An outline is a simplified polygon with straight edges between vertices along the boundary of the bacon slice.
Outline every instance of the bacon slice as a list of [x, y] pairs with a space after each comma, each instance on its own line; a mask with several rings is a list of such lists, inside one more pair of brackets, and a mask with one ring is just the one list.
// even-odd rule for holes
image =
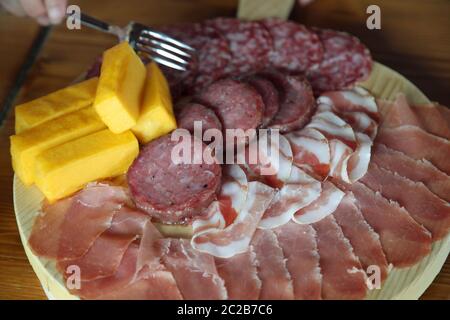
[[347, 189], [352, 191], [358, 201], [358, 205], [365, 219], [379, 236], [385, 254], [388, 261], [397, 267], [408, 267], [413, 265], [419, 261], [431, 251], [431, 237], [430, 233], [413, 219], [406, 210], [402, 208], [396, 203], [388, 200], [359, 182], [355, 182], [354, 184], [346, 186]]
[[407, 210], [414, 219], [428, 229], [431, 233], [434, 241], [441, 239], [447, 234], [450, 228], [450, 204], [432, 193], [425, 185], [419, 182], [414, 182], [409, 179], [381, 168], [372, 163], [367, 173], [361, 181], [364, 184], [373, 190], [379, 192], [386, 198], [396, 201]]
[[258, 276], [257, 269], [257, 263], [255, 254], [250, 246], [248, 251], [226, 259], [218, 258], [215, 259], [216, 266], [219, 274], [224, 281], [228, 294], [228, 298], [234, 300], [257, 300], [261, 289], [261, 281]]
[[361, 265], [358, 259], [353, 253], [353, 249], [349, 242], [336, 222], [333, 216], [329, 216], [312, 225], [317, 234], [317, 243], [320, 259], [320, 266], [322, 274], [322, 299], [362, 299], [366, 296], [367, 289], [365, 272], [361, 269]]
[[332, 183], [327, 181], [322, 184], [322, 192], [318, 199], [314, 201], [308, 206], [296, 212], [293, 218], [293, 221], [300, 224], [310, 224], [319, 221], [323, 219], [334, 212], [339, 205], [345, 193], [338, 188]]
[[166, 238], [157, 241], [162, 251], [161, 257], [163, 262], [166, 267], [173, 275], [180, 291], [184, 299], [207, 300], [218, 300], [227, 299], [227, 291], [223, 280], [219, 275], [216, 268], [213, 256], [198, 251], [192, 248], [188, 240], [182, 239], [175, 239]]
[[259, 223], [258, 227], [264, 229], [269, 229], [277, 227], [288, 222], [298, 210], [307, 206], [319, 197], [321, 193], [321, 186], [320, 182], [311, 177], [298, 168], [293, 166], [291, 170], [291, 175], [284, 184], [277, 192], [274, 197]]
[[291, 222], [286, 224], [273, 230], [283, 251], [284, 256], [286, 259], [286, 266], [292, 278], [294, 291], [294, 298], [305, 300], [321, 299], [321, 295], [322, 277], [319, 265], [319, 255], [317, 249], [316, 234], [313, 228], [309, 225], [301, 225]]
[[382, 144], [376, 144], [374, 150], [372, 157], [374, 163], [381, 167], [417, 182], [422, 182], [435, 194], [450, 203], [450, 176], [439, 170], [432, 164], [426, 160], [416, 160], [400, 152], [389, 148]]
[[251, 243], [256, 256], [258, 272], [258, 275], [262, 283], [259, 299], [264, 300], [291, 300], [294, 298], [293, 285], [290, 273], [287, 269], [286, 262], [282, 249], [274, 232], [270, 230], [262, 230], [260, 229], [256, 231]]
[[439, 137], [429, 133], [420, 128], [414, 126], [406, 125], [395, 128], [384, 128], [380, 130], [376, 141], [383, 144], [393, 149], [400, 151], [409, 156], [418, 160], [426, 159], [428, 160], [441, 170], [450, 175], [450, 163], [448, 156], [450, 153], [450, 141]]
[[309, 173], [317, 176], [323, 179], [328, 176], [330, 164], [330, 149], [327, 138], [318, 130], [311, 128], [304, 128], [304, 129], [286, 134], [285, 136], [288, 140], [290, 142], [293, 153], [293, 160], [294, 164]]
[[381, 245], [379, 236], [366, 221], [360, 210], [357, 206], [357, 202], [352, 193], [347, 193], [333, 214], [336, 221], [341, 228], [344, 235], [349, 241], [364, 270], [368, 271], [369, 266], [375, 266], [379, 267], [381, 279], [382, 281], [386, 279], [388, 271], [388, 264]]
[[[205, 252], [217, 257], [227, 258], [237, 254], [245, 252], [248, 248], [252, 237], [264, 213], [268, 207], [274, 196], [275, 190], [264, 184], [256, 181], [248, 183], [248, 192], [246, 201], [244, 206], [230, 224], [225, 226], [222, 224], [217, 227], [207, 229], [195, 234], [191, 239], [192, 247], [200, 251]], [[208, 209], [208, 217], [215, 215], [222, 215], [219, 203], [215, 200]]]

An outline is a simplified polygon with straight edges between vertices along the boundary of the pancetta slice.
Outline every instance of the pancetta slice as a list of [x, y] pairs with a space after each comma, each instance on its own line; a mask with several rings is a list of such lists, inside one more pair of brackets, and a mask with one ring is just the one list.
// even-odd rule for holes
[[349, 183], [351, 182], [349, 175], [348, 164], [349, 166], [349, 161], [355, 151], [353, 150], [341, 141], [336, 139], [329, 140], [331, 158], [329, 176], [343, 181]]
[[352, 193], [347, 193], [333, 214], [336, 221], [341, 228], [344, 235], [349, 241], [364, 270], [369, 274], [373, 272], [370, 268], [374, 266], [379, 268], [380, 276], [380, 280], [382, 281], [386, 279], [388, 272], [388, 263], [382, 248], [378, 234], [376, 233], [366, 221], [360, 210], [357, 206], [357, 202]]
[[447, 234], [450, 228], [450, 205], [447, 201], [443, 200], [434, 194], [421, 182], [415, 182], [407, 178], [383, 169], [372, 163], [367, 173], [361, 181], [364, 184], [373, 190], [381, 193], [385, 198], [393, 200], [397, 202], [407, 210], [414, 219], [428, 229], [431, 233], [434, 241], [441, 239]]
[[317, 245], [320, 258], [320, 268], [322, 275], [322, 299], [363, 299], [367, 292], [366, 276], [357, 257], [355, 255], [351, 245], [332, 215], [331, 215], [312, 225], [317, 235]]
[[362, 178], [367, 172], [371, 157], [371, 151], [373, 142], [371, 138], [363, 133], [357, 132], [355, 133], [358, 145], [355, 151], [351, 155], [348, 160], [347, 167], [348, 177], [350, 182], [355, 182]]
[[264, 229], [269, 229], [277, 227], [288, 222], [298, 210], [307, 206], [319, 197], [321, 193], [321, 183], [305, 173], [300, 168], [293, 166], [291, 170], [291, 174], [284, 184], [276, 193], [274, 197], [259, 223], [258, 227]]
[[[248, 191], [246, 201], [242, 209], [237, 214], [237, 215], [228, 225], [223, 223], [217, 227], [207, 229], [197, 233], [195, 231], [191, 241], [192, 247], [202, 252], [208, 253], [216, 257], [227, 258], [243, 252], [247, 251], [249, 245], [252, 237], [264, 213], [268, 207], [274, 196], [275, 190], [268, 186], [257, 181], [248, 182]], [[220, 206], [218, 201], [214, 201], [208, 209], [207, 218], [216, 215], [222, 215]]]
[[227, 291], [223, 280], [219, 275], [217, 271], [214, 259], [212, 255], [195, 250], [186, 239], [176, 239], [167, 238], [156, 241], [160, 247], [162, 260], [165, 266], [172, 274], [184, 299], [207, 300], [218, 300], [227, 299]]
[[374, 151], [372, 157], [374, 163], [381, 167], [417, 182], [422, 182], [435, 194], [450, 203], [450, 176], [436, 168], [433, 164], [426, 160], [416, 160], [398, 151], [389, 148], [382, 144], [375, 144]]
[[286, 260], [286, 265], [292, 279], [295, 299], [304, 300], [314, 300], [321, 299], [322, 276], [319, 264], [319, 257], [316, 240], [316, 234], [313, 228], [309, 225], [301, 225], [291, 222], [286, 224], [273, 230], [283, 251], [284, 256]]
[[387, 200], [378, 193], [373, 191], [360, 182], [356, 182], [347, 186], [347, 189], [352, 191], [358, 202], [358, 205], [365, 219], [379, 236], [385, 254], [388, 261], [397, 267], [408, 267], [415, 264], [430, 252], [431, 248], [431, 236], [429, 232], [412, 218], [406, 210], [401, 207], [395, 202]]
[[255, 233], [251, 243], [253, 250], [256, 254], [258, 272], [258, 276], [261, 280], [262, 284], [259, 299], [264, 300], [291, 300], [294, 298], [293, 285], [291, 276], [287, 268], [286, 261], [281, 247], [275, 234], [272, 230], [263, 230], [259, 229]]
[[322, 191], [320, 196], [314, 201], [309, 205], [302, 209], [296, 212], [293, 218], [293, 221], [300, 224], [310, 224], [319, 221], [324, 218], [331, 214], [336, 210], [339, 205], [345, 194], [344, 192], [335, 186], [332, 182], [327, 181], [322, 184]]
[[318, 130], [311, 128], [304, 128], [304, 129], [286, 134], [285, 136], [288, 140], [290, 142], [293, 153], [293, 161], [295, 165], [303, 169], [307, 172], [323, 179], [328, 176], [330, 164], [330, 149], [327, 138]]
[[438, 168], [447, 174], [450, 174], [450, 163], [448, 156], [450, 153], [450, 141], [446, 139], [431, 134], [418, 127], [407, 125], [395, 128], [384, 128], [380, 130], [376, 141], [418, 160], [426, 159], [432, 163]]
[[251, 245], [247, 251], [229, 258], [215, 258], [216, 267], [220, 276], [224, 281], [228, 294], [228, 298], [232, 300], [257, 300], [259, 296], [261, 288], [261, 281], [258, 276], [256, 256], [252, 249]]

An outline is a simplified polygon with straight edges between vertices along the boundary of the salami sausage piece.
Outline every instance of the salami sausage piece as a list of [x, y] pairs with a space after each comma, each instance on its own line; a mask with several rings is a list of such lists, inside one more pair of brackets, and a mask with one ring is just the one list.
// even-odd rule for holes
[[317, 34], [311, 31], [306, 27], [300, 24], [290, 21], [286, 21], [276, 18], [270, 18], [262, 21], [271, 34], [273, 41], [273, 48], [269, 54], [269, 60], [273, 67], [294, 72], [303, 72], [307, 70], [321, 62], [323, 58], [323, 46]]
[[197, 98], [202, 104], [211, 108], [215, 111], [222, 123], [224, 129], [256, 129], [261, 123], [264, 104], [262, 97], [252, 86], [240, 80], [228, 79], [223, 79], [216, 82], [206, 88]]
[[266, 127], [269, 123], [275, 116], [279, 109], [279, 95], [277, 90], [271, 81], [260, 76], [256, 75], [247, 79], [247, 82], [255, 88], [261, 96], [263, 100], [264, 104], [264, 111], [262, 120], [261, 127]]
[[200, 121], [202, 125], [202, 130], [203, 132], [209, 129], [216, 129], [222, 132], [222, 126], [220, 121], [214, 111], [200, 104], [196, 103], [187, 103], [180, 106], [177, 106], [176, 111], [177, 124], [178, 128], [183, 128], [191, 132], [191, 134], [194, 134], [194, 121]]
[[270, 128], [278, 129], [283, 133], [300, 129], [309, 121], [316, 108], [315, 100], [313, 94], [310, 84], [301, 76], [287, 75], [277, 72], [268, 72], [263, 75], [276, 86], [279, 91], [280, 99], [280, 105], [279, 110], [273, 119], [269, 124]]
[[[195, 215], [200, 215], [215, 198], [221, 182], [221, 166], [216, 163], [211, 164], [175, 163], [172, 158], [172, 150], [178, 145], [179, 141], [171, 141], [170, 133], [152, 141], [144, 147], [128, 171], [127, 178], [132, 197], [136, 205], [163, 223], [182, 223], [188, 221]], [[192, 158], [194, 157], [194, 141], [202, 146], [202, 151], [209, 147], [190, 135], [190, 143]], [[196, 159], [200, 155], [196, 154]]]
[[323, 44], [325, 50], [323, 60], [317, 68], [312, 69], [307, 73], [307, 77], [316, 93], [320, 93], [326, 91], [340, 90], [350, 87], [357, 81], [361, 81], [367, 78], [371, 72], [372, 64], [372, 59], [369, 50], [355, 37], [347, 33], [332, 30], [318, 29], [313, 29], [319, 36]]
[[242, 21], [232, 18], [217, 18], [215, 19], [206, 21], [205, 25], [210, 26], [214, 28], [225, 37], [228, 42], [232, 57], [231, 61], [227, 66], [225, 71], [229, 75], [240, 75], [247, 72], [253, 72], [266, 66], [268, 59], [268, 55], [272, 47], [272, 38], [269, 32], [261, 23], [253, 21]]

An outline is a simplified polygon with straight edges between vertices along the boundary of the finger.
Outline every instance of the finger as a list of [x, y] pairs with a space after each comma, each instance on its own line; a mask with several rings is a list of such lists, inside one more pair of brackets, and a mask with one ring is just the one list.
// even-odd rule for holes
[[18, 1], [14, 0], [4, 0], [0, 2], [3, 7], [9, 12], [17, 16], [25, 16], [25, 12], [24, 10]]
[[45, 5], [47, 9], [47, 14], [51, 23], [53, 24], [57, 24], [61, 22], [65, 15], [66, 11], [67, 1], [65, 0], [44, 0]]
[[47, 15], [43, 15], [35, 18], [37, 22], [41, 25], [46, 26], [50, 24], [50, 21]]
[[47, 15], [46, 14], [46, 8], [43, 3], [42, 0], [20, 0], [20, 2], [26, 14], [31, 17], [35, 18], [39, 17]]

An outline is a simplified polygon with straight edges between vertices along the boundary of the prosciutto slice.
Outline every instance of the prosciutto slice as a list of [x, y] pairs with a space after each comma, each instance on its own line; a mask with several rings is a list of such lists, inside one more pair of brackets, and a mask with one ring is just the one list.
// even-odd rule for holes
[[361, 181], [370, 188], [375, 191], [379, 192], [386, 198], [396, 201], [407, 210], [416, 221], [428, 229], [431, 233], [434, 241], [441, 239], [447, 234], [450, 228], [450, 204], [432, 193], [422, 182], [414, 182], [407, 178], [378, 167], [376, 164], [371, 164], [368, 172]]
[[397, 128], [385, 128], [381, 129], [377, 137], [377, 142], [381, 143], [391, 148], [401, 152], [415, 159], [420, 160], [425, 159], [431, 162], [438, 168], [447, 174], [450, 174], [450, 163], [448, 156], [450, 153], [450, 141], [429, 133], [416, 126], [405, 125]]
[[276, 193], [274, 197], [259, 223], [259, 228], [268, 229], [277, 227], [288, 222], [298, 210], [307, 206], [319, 197], [321, 193], [321, 186], [320, 182], [311, 177], [298, 168], [293, 166], [291, 170], [291, 174], [282, 187]]
[[[268, 207], [274, 196], [275, 190], [265, 184], [255, 181], [253, 181], [248, 184], [248, 191], [246, 201], [243, 207], [231, 223], [227, 224], [222, 223], [215, 227], [208, 228], [199, 232], [195, 231], [191, 241], [192, 247], [202, 252], [208, 253], [214, 256], [224, 258], [228, 258], [240, 253], [247, 251], [252, 237], [264, 213]], [[223, 216], [220, 207], [219, 202], [215, 201], [208, 207], [207, 220], [212, 221], [212, 216]]]
[[314, 300], [321, 299], [322, 276], [319, 265], [319, 255], [317, 249], [316, 234], [313, 228], [309, 225], [301, 225], [291, 222], [286, 224], [273, 230], [283, 251], [284, 256], [286, 259], [286, 266], [292, 278], [295, 299], [308, 300]]
[[320, 258], [320, 265], [322, 276], [322, 299], [362, 299], [366, 296], [367, 289], [365, 272], [361, 269], [361, 265], [358, 259], [355, 255], [352, 247], [335, 220], [333, 216], [329, 216], [312, 225], [317, 234], [317, 245]]
[[318, 130], [311, 128], [305, 128], [301, 130], [289, 133], [285, 135], [289, 142], [290, 142], [293, 153], [293, 161], [295, 165], [303, 169], [307, 172], [323, 179], [327, 177], [330, 169], [330, 149], [327, 138]]
[[346, 187], [352, 191], [355, 197], [358, 201], [358, 205], [365, 219], [378, 235], [387, 259], [391, 263], [397, 267], [408, 267], [413, 265], [419, 261], [431, 251], [431, 236], [429, 232], [412, 218], [406, 210], [401, 207], [395, 202], [387, 200], [378, 193], [373, 191], [360, 182], [356, 182]]
[[257, 300], [261, 289], [261, 281], [258, 276], [257, 269], [257, 263], [255, 254], [250, 246], [247, 252], [236, 255], [232, 257], [223, 259], [219, 257], [215, 259], [216, 266], [219, 274], [224, 281], [228, 294], [228, 298], [234, 300]]
[[262, 284], [259, 299], [264, 300], [291, 300], [294, 298], [293, 285], [291, 276], [287, 268], [286, 261], [281, 247], [275, 234], [272, 230], [260, 230], [262, 229], [256, 231], [251, 244], [256, 255], [258, 274]]
[[162, 251], [161, 257], [165, 266], [172, 274], [184, 299], [207, 300], [218, 300], [227, 299], [227, 291], [223, 280], [219, 275], [216, 268], [214, 257], [208, 254], [200, 252], [192, 248], [188, 240], [182, 239], [174, 239], [166, 238], [157, 241]]
[[293, 221], [300, 224], [310, 224], [319, 221], [324, 218], [331, 214], [336, 210], [339, 205], [345, 194], [343, 191], [336, 187], [333, 183], [327, 181], [322, 184], [322, 191], [320, 196], [314, 201], [309, 205], [302, 209], [296, 212], [293, 218]]
[[360, 210], [357, 206], [357, 202], [352, 193], [347, 193], [333, 214], [336, 221], [341, 228], [344, 235], [350, 242], [355, 254], [359, 259], [362, 266], [366, 272], [371, 271], [367, 268], [371, 266], [376, 266], [379, 268], [381, 281], [386, 279], [388, 271], [388, 264], [381, 245], [379, 236], [366, 221]]
[[421, 182], [427, 186], [430, 191], [450, 203], [450, 176], [441, 171], [428, 161], [426, 160], [418, 160], [411, 158], [400, 152], [389, 148], [382, 144], [376, 144], [374, 150], [372, 157], [374, 163], [381, 167], [417, 182]]
[[[429, 105], [424, 105], [410, 106], [419, 119], [422, 127], [426, 129], [429, 132], [438, 136], [448, 139], [450, 139], [450, 125], [440, 111], [437, 105], [433, 104], [427, 104]], [[440, 106], [443, 108], [448, 109], [446, 106]]]

